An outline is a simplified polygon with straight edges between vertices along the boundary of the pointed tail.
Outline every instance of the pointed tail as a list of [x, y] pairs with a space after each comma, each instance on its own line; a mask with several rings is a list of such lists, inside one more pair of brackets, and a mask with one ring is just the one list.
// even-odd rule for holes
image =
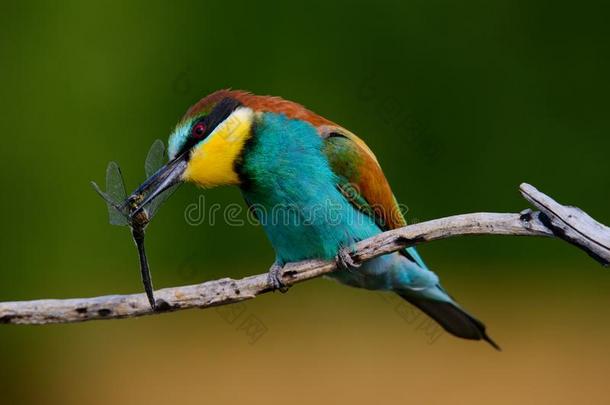
[[[501, 350], [499, 346], [487, 335], [485, 325], [462, 309], [456, 304], [452, 302], [440, 301], [425, 297], [419, 294], [413, 294], [413, 292], [405, 292], [401, 291], [397, 292], [401, 297], [421, 310], [437, 322], [448, 332], [457, 337], [472, 340], [484, 340], [497, 350]], [[442, 291], [444, 292], [440, 286], [436, 286]]]

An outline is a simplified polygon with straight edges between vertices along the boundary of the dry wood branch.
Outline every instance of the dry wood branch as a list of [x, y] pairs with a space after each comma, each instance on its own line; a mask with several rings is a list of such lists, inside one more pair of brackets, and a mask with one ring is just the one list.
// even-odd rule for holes
[[[541, 211], [526, 210], [519, 214], [479, 213], [460, 215], [419, 223], [383, 233], [358, 243], [352, 255], [353, 260], [358, 263], [417, 244], [463, 235], [497, 235], [557, 237], [581, 248], [605, 266], [610, 262], [610, 229], [594, 220], [581, 210], [561, 205], [528, 184], [522, 184], [520, 189], [525, 198]], [[0, 323], [21, 324], [39, 324], [77, 322], [99, 319], [126, 318], [191, 308], [203, 308], [228, 304], [253, 298], [258, 295], [272, 291], [266, 273], [237, 280], [226, 278], [194, 285], [163, 289], [156, 292], [158, 311], [152, 311], [144, 294], [114, 295], [80, 299], [20, 301], [0, 303]], [[287, 264], [284, 269], [283, 281], [288, 286], [329, 273], [336, 270], [336, 263], [329, 261], [310, 260]]]

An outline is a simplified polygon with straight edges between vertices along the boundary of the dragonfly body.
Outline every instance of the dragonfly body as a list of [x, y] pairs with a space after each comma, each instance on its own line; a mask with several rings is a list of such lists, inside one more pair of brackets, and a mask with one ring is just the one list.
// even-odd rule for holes
[[224, 90], [209, 95], [191, 107], [177, 125], [169, 140], [169, 162], [146, 181], [141, 188], [145, 200], [132, 212], [132, 216], [153, 203], [170, 188], [185, 181], [206, 188], [225, 185], [239, 186], [245, 200], [259, 218], [276, 253], [276, 261], [270, 271], [270, 280], [276, 288], [281, 288], [281, 267], [288, 262], [314, 258], [336, 259], [343, 268], [331, 276], [344, 284], [368, 289], [393, 291], [425, 312], [451, 333], [459, 337], [476, 340], [483, 339], [497, 347], [486, 334], [484, 325], [461, 308], [441, 287], [437, 276], [429, 270], [415, 249], [411, 248], [374, 259], [357, 268], [353, 267], [346, 252], [358, 241], [407, 224], [375, 156], [362, 140], [346, 129], [306, 109], [299, 104], [276, 97], [258, 96], [245, 92]]

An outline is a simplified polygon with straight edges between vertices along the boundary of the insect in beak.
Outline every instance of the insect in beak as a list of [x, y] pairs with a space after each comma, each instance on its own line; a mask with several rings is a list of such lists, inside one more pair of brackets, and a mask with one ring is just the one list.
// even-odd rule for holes
[[119, 166], [113, 162], [109, 163], [106, 174], [106, 192], [102, 191], [96, 183], [92, 182], [94, 189], [106, 202], [108, 208], [109, 220], [112, 225], [129, 226], [138, 251], [142, 281], [150, 305], [153, 310], [157, 309], [151, 277], [144, 243], [146, 227], [164, 201], [171, 195], [182, 181], [181, 177], [187, 165], [187, 155], [180, 156], [165, 165], [161, 162], [165, 161], [165, 147], [162, 141], [157, 140], [153, 144], [148, 154], [145, 164], [145, 169], [148, 179], [135, 191], [128, 197], [126, 197], [124, 182]]
[[[154, 295], [154, 290], [144, 246], [144, 229], [149, 222], [152, 215], [160, 203], [168, 197], [163, 194], [171, 194], [170, 189], [182, 182], [182, 175], [187, 165], [186, 160], [182, 155], [162, 167], [151, 176], [135, 191], [126, 200], [124, 204], [128, 206], [129, 216], [129, 221], [131, 224], [133, 238], [138, 250], [142, 280], [147, 297], [152, 309], [155, 310], [156, 306]], [[153, 205], [157, 199], [162, 200], [157, 204]]]

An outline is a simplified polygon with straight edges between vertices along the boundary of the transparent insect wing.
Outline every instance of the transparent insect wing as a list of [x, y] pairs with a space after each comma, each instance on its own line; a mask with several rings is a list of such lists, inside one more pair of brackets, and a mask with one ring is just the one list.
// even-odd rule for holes
[[124, 226], [129, 224], [127, 208], [122, 208], [126, 199], [126, 192], [123, 177], [120, 168], [116, 162], [109, 162], [106, 173], [106, 198], [109, 216], [109, 220], [112, 225]]
[[148, 209], [148, 215], [150, 220], [155, 215], [161, 205], [176, 191], [180, 184], [178, 184], [171, 187], [159, 195], [150, 205]]
[[96, 183], [92, 181], [91, 183], [94, 189], [105, 201], [108, 204], [114, 205], [115, 204], [107, 194], [101, 190], [101, 189]]
[[157, 139], [151, 146], [146, 159], [145, 164], [145, 169], [146, 177], [149, 178], [154, 174], [164, 165], [166, 157], [165, 156], [165, 147], [163, 141]]
[[[158, 171], [167, 161], [166, 150], [163, 141], [157, 139], [152, 145], [148, 153], [145, 163], [145, 168], [146, 176], [150, 177]], [[162, 193], [150, 203], [147, 209], [149, 220], [155, 215], [159, 208], [175, 191], [179, 185], [175, 185]]]

